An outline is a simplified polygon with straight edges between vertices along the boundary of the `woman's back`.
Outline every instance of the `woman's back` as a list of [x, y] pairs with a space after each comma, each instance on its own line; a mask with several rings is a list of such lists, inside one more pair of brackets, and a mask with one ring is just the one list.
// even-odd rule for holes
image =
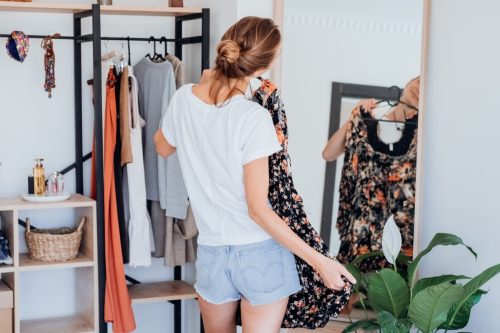
[[281, 149], [268, 111], [256, 103], [249, 100], [242, 94], [235, 95], [218, 106], [202, 101], [203, 93], [197, 94], [204, 86], [198, 87], [195, 96], [194, 85], [190, 84], [179, 89], [173, 97], [162, 128], [164, 135], [171, 144], [176, 147], [190, 200], [200, 233], [198, 242], [203, 245], [237, 245], [257, 242], [269, 239], [269, 235], [249, 217], [243, 178], [243, 166], [256, 159], [268, 156]]

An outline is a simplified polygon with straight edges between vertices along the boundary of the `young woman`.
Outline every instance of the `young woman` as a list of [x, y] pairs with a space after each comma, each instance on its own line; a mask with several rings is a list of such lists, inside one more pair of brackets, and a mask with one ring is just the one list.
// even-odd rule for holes
[[258, 104], [247, 99], [245, 95], [250, 79], [260, 75], [268, 69], [278, 54], [281, 38], [280, 32], [272, 20], [248, 16], [235, 23], [223, 36], [218, 46], [215, 67], [203, 73], [200, 84], [182, 86], [173, 97], [161, 126], [155, 136], [157, 151], [163, 158], [178, 152], [182, 171], [199, 231], [196, 285], [206, 333], [232, 333], [236, 331], [235, 316], [240, 299], [244, 333], [271, 333], [278, 332], [284, 316], [289, 296], [300, 289], [293, 253], [303, 259], [317, 270], [327, 287], [339, 290], [344, 286], [343, 276], [355, 284], [355, 280], [342, 265], [318, 253], [297, 236], [271, 209], [268, 200], [268, 157], [281, 149], [269, 112]]

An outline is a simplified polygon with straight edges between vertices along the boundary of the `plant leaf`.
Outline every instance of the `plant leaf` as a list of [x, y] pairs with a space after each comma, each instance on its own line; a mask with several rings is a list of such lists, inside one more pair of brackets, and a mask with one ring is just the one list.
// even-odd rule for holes
[[500, 273], [500, 264], [498, 264], [488, 268], [480, 274], [475, 277], [463, 286], [464, 292], [461, 298], [458, 302], [456, 309], [451, 313], [447, 322], [447, 326], [451, 327], [455, 326], [455, 322], [459, 319], [457, 317], [460, 310], [465, 304], [469, 298], [473, 295], [487, 282], [495, 276]]
[[370, 330], [374, 330], [379, 329], [379, 325], [373, 320], [361, 320], [353, 323], [346, 327], [342, 332], [343, 333], [347, 333], [356, 331], [358, 329]]
[[431, 286], [424, 289], [417, 294], [415, 296], [411, 301], [409, 308], [409, 317], [415, 326], [424, 333], [431, 333], [442, 324], [446, 322], [448, 314], [451, 308], [461, 297], [463, 293], [463, 287], [460, 285], [454, 285], [448, 282], [446, 282], [439, 285]]
[[423, 256], [431, 252], [433, 248], [439, 245], [447, 246], [450, 245], [462, 245], [466, 247], [475, 257], [477, 260], [477, 255], [475, 251], [470, 247], [465, 244], [462, 239], [455, 235], [446, 233], [437, 233], [433, 238], [425, 250], [422, 251], [413, 261], [408, 268], [408, 283], [412, 292], [415, 282], [415, 277], [418, 266]]
[[431, 277], [427, 278], [423, 278], [417, 281], [413, 289], [413, 295], [415, 295], [420, 291], [426, 288], [434, 285], [438, 285], [445, 282], [453, 282], [457, 280], [470, 279], [470, 278], [463, 275], [443, 275], [439, 276]]
[[402, 240], [401, 232], [395, 222], [392, 214], [387, 221], [383, 229], [382, 242], [382, 247], [384, 255], [387, 261], [393, 265], [395, 265], [395, 262], [401, 250]]
[[352, 264], [359, 267], [359, 266], [365, 259], [376, 256], [380, 256], [383, 257], [384, 255], [385, 254], [381, 251], [373, 251], [375, 252], [370, 252], [363, 255], [357, 257], [353, 260], [351, 261], [351, 265]]
[[[467, 300], [458, 310], [457, 314], [454, 321], [451, 326], [447, 323], [440, 326], [441, 329], [456, 330], [464, 328], [468, 324], [472, 308], [475, 305], [480, 301], [482, 295], [488, 293], [482, 290], [478, 290], [470, 297]], [[456, 311], [458, 304], [455, 304], [450, 311], [450, 315]]]
[[392, 314], [386, 311], [381, 311], [383, 312], [378, 313], [378, 323], [380, 327], [382, 333], [409, 333], [412, 323], [406, 319], [400, 320], [396, 319]]
[[349, 263], [345, 264], [344, 265], [344, 266], [355, 278], [357, 282], [354, 286], [354, 290], [357, 292], [359, 292], [359, 286], [361, 285], [362, 281], [362, 274], [359, 268], [356, 266]]
[[401, 318], [405, 315], [408, 308], [410, 296], [408, 286], [402, 277], [392, 269], [384, 269], [369, 279], [368, 290], [367, 295], [371, 305], [377, 312], [386, 311], [390, 313], [397, 318]]

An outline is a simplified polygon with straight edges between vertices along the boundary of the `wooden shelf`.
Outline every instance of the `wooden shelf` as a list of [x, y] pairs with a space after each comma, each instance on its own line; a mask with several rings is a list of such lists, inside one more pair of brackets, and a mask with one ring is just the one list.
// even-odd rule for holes
[[[342, 333], [343, 329], [347, 327], [349, 325], [346, 323], [341, 323], [333, 321], [331, 321], [323, 328], [319, 328], [315, 330], [314, 329], [314, 333]], [[287, 329], [286, 332], [289, 333], [308, 333], [312, 332], [311, 330], [307, 329]], [[358, 329], [358, 332], [362, 332], [362, 331]]]
[[[358, 308], [354, 308], [351, 313], [347, 316], [347, 315], [340, 314], [335, 320], [337, 321], [344, 322], [350, 322], [351, 320], [355, 321], [358, 320], [362, 320], [366, 319], [366, 315], [364, 311], [363, 310]], [[367, 310], [368, 317], [371, 318], [377, 318], [377, 316], [375, 312], [371, 310]]]
[[6, 198], [0, 198], [0, 211], [13, 210], [13, 209], [22, 210], [46, 209], [63, 208], [91, 207], [95, 206], [95, 201], [89, 198], [79, 194], [72, 194], [71, 198], [67, 200], [58, 202], [42, 203], [30, 202], [24, 200], [20, 197]]
[[44, 3], [22, 2], [13, 2], [9, 1], [7, 2], [0, 2], [0, 11], [32, 12], [39, 13], [77, 13], [85, 11], [90, 9], [90, 5], [80, 4], [68, 4], [60, 3], [56, 4], [50, 3]]
[[19, 270], [22, 271], [45, 270], [52, 269], [75, 268], [82, 267], [90, 267], [94, 266], [93, 260], [82, 254], [78, 254], [77, 258], [65, 262], [55, 263], [44, 262], [36, 261], [32, 260], [27, 253], [19, 254], [20, 264]]
[[119, 6], [114, 5], [110, 6], [101, 6], [101, 13], [107, 15], [129, 15], [152, 16], [181, 16], [191, 14], [198, 14], [202, 12], [202, 8], [188, 8], [166, 7], [143, 7], [123, 6]]
[[[91, 10], [91, 4], [75, 4], [53, 3], [20, 2], [6, 2], [0, 1], [0, 11], [30, 12], [33, 13], [68, 13], [73, 14]], [[153, 16], [181, 16], [191, 14], [202, 13], [202, 8], [182, 8], [158, 6], [156, 7], [124, 6], [114, 6], [101, 6], [101, 13], [105, 15], [130, 15]]]
[[66, 317], [46, 319], [34, 320], [22, 320], [20, 326], [20, 332], [23, 333], [91, 333], [95, 332], [92, 325], [89, 323], [82, 317], [74, 316], [76, 317]]
[[196, 291], [193, 286], [183, 281], [169, 281], [165, 282], [144, 283], [128, 286], [130, 296], [134, 304], [176, 300], [193, 299], [197, 297]]
[[14, 272], [15, 269], [13, 265], [6, 265], [0, 264], [0, 274], [5, 273], [9, 273]]

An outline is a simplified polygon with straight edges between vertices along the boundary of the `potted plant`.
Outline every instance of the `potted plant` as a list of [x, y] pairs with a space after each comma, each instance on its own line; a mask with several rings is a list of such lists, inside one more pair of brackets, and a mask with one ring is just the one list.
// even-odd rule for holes
[[[439, 245], [457, 245], [466, 247], [471, 254], [477, 258], [477, 254], [456, 235], [445, 233], [437, 233], [424, 251], [412, 260], [401, 253], [401, 235], [392, 217], [386, 224], [383, 235], [383, 252], [373, 252], [360, 257], [346, 266], [358, 281], [355, 290], [360, 299], [359, 304], [365, 309], [366, 319], [355, 322], [344, 329], [343, 333], [354, 332], [358, 329], [384, 333], [408, 333], [413, 329], [420, 333], [449, 332], [459, 330], [463, 328], [468, 324], [472, 307], [477, 304], [486, 292], [480, 288], [500, 272], [500, 263], [488, 268], [474, 278], [470, 278], [463, 275], [443, 275], [417, 279], [416, 273], [422, 258]], [[377, 272], [361, 273], [358, 266], [367, 256], [384, 255], [387, 260], [394, 267], [383, 269]], [[369, 318], [367, 310], [370, 307], [376, 314], [376, 318]]]

